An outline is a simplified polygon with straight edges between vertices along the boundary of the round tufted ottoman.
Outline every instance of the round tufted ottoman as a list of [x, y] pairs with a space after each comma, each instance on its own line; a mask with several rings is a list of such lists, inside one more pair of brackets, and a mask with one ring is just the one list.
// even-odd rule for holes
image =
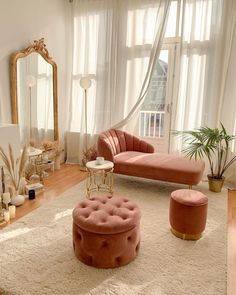
[[186, 189], [181, 189], [175, 191], [171, 193], [170, 205], [169, 214], [169, 219], [172, 233], [178, 237], [187, 240], [196, 240], [200, 238], [205, 228], [207, 216], [207, 211], [208, 199], [205, 195], [200, 192], [194, 190]]
[[140, 211], [136, 204], [130, 201], [126, 198], [121, 198], [103, 195], [101, 196], [95, 196], [89, 199], [83, 201], [76, 206], [73, 211], [73, 241], [74, 251], [77, 258], [86, 264], [97, 267], [106, 268], [112, 268], [128, 264], [131, 261], [136, 257], [139, 249], [140, 239], [139, 225], [141, 216]]

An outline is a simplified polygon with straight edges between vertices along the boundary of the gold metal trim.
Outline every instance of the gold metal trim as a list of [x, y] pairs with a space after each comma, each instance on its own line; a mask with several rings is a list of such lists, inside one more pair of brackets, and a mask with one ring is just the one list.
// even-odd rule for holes
[[113, 186], [114, 182], [113, 175], [113, 168], [103, 169], [91, 169], [87, 168], [88, 174], [86, 185], [87, 196], [88, 200], [90, 198], [90, 194], [95, 191], [102, 191], [109, 192], [112, 196], [113, 194]]
[[175, 236], [184, 240], [197, 240], [201, 238], [202, 237], [202, 233], [198, 234], [187, 234], [181, 233], [172, 228], [171, 227], [171, 231]]

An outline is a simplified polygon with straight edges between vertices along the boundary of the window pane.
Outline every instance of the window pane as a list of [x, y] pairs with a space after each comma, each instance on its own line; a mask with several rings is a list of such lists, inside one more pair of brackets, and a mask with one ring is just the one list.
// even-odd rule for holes
[[175, 37], [176, 35], [176, 29], [177, 17], [178, 1], [176, 0], [177, 1], [172, 1], [171, 4], [169, 12], [168, 20], [165, 35], [165, 37]]
[[186, 4], [186, 11], [184, 17], [184, 21], [183, 40], [186, 41], [190, 42], [198, 40], [199, 41], [203, 41], [210, 40], [211, 31], [213, 18], [212, 11], [212, 7], [213, 3], [212, 0], [207, 0], [209, 1], [199, 1], [191, 2]]
[[167, 78], [168, 64], [168, 50], [161, 50], [158, 62], [154, 71], [153, 76], [151, 82], [149, 91], [143, 104], [140, 112], [139, 121], [139, 136], [155, 137], [159, 137], [160, 138], [164, 136], [164, 127], [165, 111], [166, 89]]
[[126, 44], [127, 47], [131, 47], [139, 45], [150, 44], [152, 44], [155, 31], [154, 31], [156, 19], [157, 10], [156, 7], [152, 7], [148, 8], [142, 9], [137, 9], [128, 11], [127, 25]]

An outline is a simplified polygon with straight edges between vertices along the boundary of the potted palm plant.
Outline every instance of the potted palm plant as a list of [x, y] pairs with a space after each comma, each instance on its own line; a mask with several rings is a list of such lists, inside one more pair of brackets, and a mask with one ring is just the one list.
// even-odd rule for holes
[[202, 127], [193, 131], [174, 131], [174, 134], [180, 135], [186, 145], [183, 151], [185, 154], [191, 158], [199, 159], [207, 158], [210, 168], [210, 174], [208, 174], [209, 190], [216, 192], [220, 192], [223, 186], [225, 178], [224, 174], [229, 167], [236, 161], [236, 156], [231, 152], [230, 148], [230, 144], [236, 137], [235, 135], [229, 135], [226, 130], [222, 123], [220, 123], [220, 128], [216, 128]]

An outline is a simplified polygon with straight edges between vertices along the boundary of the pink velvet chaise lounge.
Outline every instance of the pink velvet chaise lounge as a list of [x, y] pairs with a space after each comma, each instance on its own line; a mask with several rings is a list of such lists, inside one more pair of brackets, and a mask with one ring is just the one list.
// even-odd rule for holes
[[203, 161], [199, 160], [197, 161], [189, 159], [183, 156], [171, 154], [154, 153], [154, 147], [150, 144], [132, 135], [120, 130], [111, 129], [100, 134], [97, 141], [98, 155], [103, 157], [107, 160], [114, 162], [114, 173], [146, 178], [188, 185], [190, 186], [198, 184], [201, 180], [205, 165]]

